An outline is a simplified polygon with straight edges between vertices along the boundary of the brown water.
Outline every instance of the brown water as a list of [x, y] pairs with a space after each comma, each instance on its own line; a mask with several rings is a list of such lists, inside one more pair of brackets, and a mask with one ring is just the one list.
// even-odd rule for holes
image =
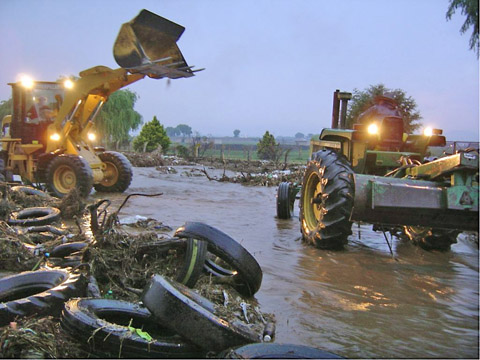
[[[462, 236], [449, 253], [427, 252], [403, 241], [393, 238], [393, 258], [382, 233], [372, 231], [371, 226], [354, 224], [353, 233], [345, 250], [340, 252], [324, 251], [304, 245], [301, 241], [297, 205], [294, 218], [282, 221], [275, 217], [275, 187], [249, 187], [228, 183], [210, 182], [203, 176], [186, 176], [192, 167], [178, 167], [178, 174], [163, 174], [152, 168], [134, 168], [134, 181], [126, 193], [165, 193], [157, 198], [132, 197], [121, 211], [120, 218], [133, 215], [152, 217], [175, 228], [187, 221], [200, 221], [216, 227], [232, 236], [253, 254], [263, 269], [263, 281], [261, 289], [256, 295], [263, 311], [274, 313], [277, 321], [276, 342], [309, 345], [352, 358], [478, 358], [479, 334], [479, 246], [467, 236]], [[114, 210], [123, 201], [125, 194], [113, 198]]]

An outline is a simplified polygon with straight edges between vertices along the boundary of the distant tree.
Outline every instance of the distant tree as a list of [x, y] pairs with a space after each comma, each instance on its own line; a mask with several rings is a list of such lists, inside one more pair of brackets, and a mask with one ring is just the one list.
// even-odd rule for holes
[[136, 151], [143, 151], [144, 147], [147, 152], [150, 152], [158, 148], [158, 145], [161, 145], [163, 152], [167, 151], [171, 143], [169, 138], [167, 135], [163, 125], [162, 126], [155, 115], [152, 121], [145, 124], [142, 128], [139, 135], [135, 138], [133, 142], [133, 146]]
[[171, 137], [179, 136], [180, 134], [180, 132], [177, 127], [168, 127], [165, 129], [168, 136]]
[[298, 139], [303, 139], [305, 136], [303, 133], [299, 132], [298, 131], [295, 135], [295, 138]]
[[234, 137], [237, 138], [239, 137], [240, 132], [241, 131], [237, 129], [233, 131]]
[[180, 134], [181, 134], [185, 137], [186, 136], [190, 136], [192, 133], [192, 128], [189, 126], [185, 124], [180, 124], [176, 127]]
[[362, 91], [355, 89], [353, 91], [352, 99], [349, 103], [347, 113], [347, 128], [352, 128], [358, 116], [371, 106], [374, 105], [374, 98], [378, 95], [382, 95], [388, 92], [388, 93], [392, 94], [398, 105], [398, 108], [404, 121], [404, 128], [406, 133], [411, 133], [420, 127], [421, 125], [420, 121], [422, 117], [417, 109], [417, 105], [415, 101], [412, 97], [408, 97], [404, 91], [400, 89], [391, 90], [387, 88], [382, 84], [372, 85], [368, 88]]
[[4, 116], [13, 114], [12, 113], [12, 109], [13, 105], [12, 98], [9, 98], [11, 99], [5, 101], [5, 100], [0, 102], [0, 121], [2, 120]]
[[142, 118], [140, 114], [134, 110], [134, 105], [138, 98], [135, 93], [127, 89], [125, 90], [119, 90], [113, 93], [103, 107], [96, 119], [96, 127], [100, 132], [107, 145], [115, 143], [115, 144], [129, 142], [129, 131], [138, 129], [142, 122]]
[[446, 14], [447, 21], [451, 19], [457, 8], [461, 8], [462, 15], [466, 15], [466, 19], [461, 28], [460, 29], [460, 33], [463, 34], [471, 27], [473, 27], [472, 33], [469, 41], [470, 49], [476, 52], [477, 58], [480, 56], [479, 49], [480, 45], [479, 30], [479, 4], [478, 0], [451, 0]]
[[270, 160], [277, 161], [281, 153], [281, 149], [279, 145], [276, 141], [273, 135], [266, 131], [261, 140], [257, 144], [257, 154], [259, 159], [266, 160]]

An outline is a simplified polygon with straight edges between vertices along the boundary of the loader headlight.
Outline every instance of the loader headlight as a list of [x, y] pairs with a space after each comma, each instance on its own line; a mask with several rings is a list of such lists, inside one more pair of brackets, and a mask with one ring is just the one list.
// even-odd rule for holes
[[22, 75], [20, 82], [22, 86], [29, 89], [33, 88], [34, 84], [34, 80], [30, 77], [26, 75]]
[[59, 141], [61, 137], [60, 138], [60, 134], [56, 133], [55, 133], [51, 135], [50, 138], [53, 141]]
[[72, 89], [74, 85], [73, 81], [69, 79], [66, 79], [63, 84], [65, 85], [63, 86], [67, 89]]
[[96, 139], [96, 134], [94, 133], [88, 133], [88, 134], [87, 136], [90, 141], [95, 141]]
[[373, 123], [369, 125], [367, 129], [368, 133], [374, 135], [374, 134], [378, 134], [378, 128], [377, 124]]

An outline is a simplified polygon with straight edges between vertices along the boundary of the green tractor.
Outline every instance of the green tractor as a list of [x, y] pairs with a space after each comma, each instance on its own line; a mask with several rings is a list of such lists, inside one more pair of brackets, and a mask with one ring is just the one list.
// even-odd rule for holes
[[347, 242], [354, 221], [372, 223], [376, 229], [407, 237], [415, 243], [428, 250], [448, 250], [460, 231], [478, 231], [479, 192], [478, 183], [479, 157], [478, 150], [468, 149], [449, 156], [435, 157], [447, 143], [440, 129], [434, 129], [418, 135], [404, 133], [404, 125], [393, 100], [383, 96], [378, 98], [376, 104], [361, 115], [352, 129], [346, 129], [346, 110], [351, 94], [337, 90], [334, 94], [332, 128], [323, 129], [318, 140], [311, 140], [311, 159], [307, 164], [302, 184], [281, 182], [277, 194], [277, 217], [284, 219], [290, 218], [296, 197], [300, 199], [299, 203], [301, 230], [304, 241], [322, 249], [341, 249]]

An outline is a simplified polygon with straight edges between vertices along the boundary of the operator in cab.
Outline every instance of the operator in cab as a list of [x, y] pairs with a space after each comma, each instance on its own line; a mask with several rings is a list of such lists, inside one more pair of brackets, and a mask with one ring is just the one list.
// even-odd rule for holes
[[48, 106], [47, 102], [47, 98], [44, 96], [39, 96], [37, 103], [33, 104], [30, 108], [27, 113], [27, 122], [33, 124], [37, 124], [44, 121], [52, 121], [54, 117], [55, 112]]

